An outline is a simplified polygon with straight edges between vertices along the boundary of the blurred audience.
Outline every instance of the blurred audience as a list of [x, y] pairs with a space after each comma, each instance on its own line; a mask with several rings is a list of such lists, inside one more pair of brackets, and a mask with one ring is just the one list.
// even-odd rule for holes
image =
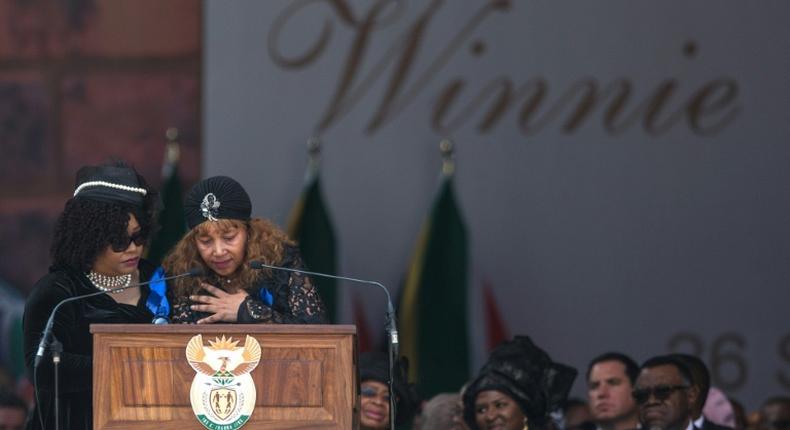
[[748, 423], [746, 411], [742, 404], [734, 398], [729, 397], [729, 401], [733, 408], [734, 422], [734, 426], [735, 430], [746, 430], [748, 427]]
[[705, 422], [709, 422], [720, 427], [734, 429], [735, 425], [735, 416], [734, 409], [730, 401], [722, 391], [715, 387], [710, 387], [707, 398], [704, 403], [702, 414], [704, 417]]
[[790, 430], [790, 397], [786, 396], [779, 396], [770, 398], [764, 402], [759, 411], [759, 416], [756, 430]]
[[460, 394], [454, 393], [441, 393], [432, 398], [424, 404], [419, 425], [415, 425], [414, 430], [469, 430], [463, 420], [463, 407]]
[[24, 401], [9, 391], [2, 390], [0, 393], [0, 430], [23, 430], [28, 412], [27, 406]]
[[[703, 430], [733, 430], [730, 426], [722, 426], [704, 416], [703, 411], [711, 387], [710, 374], [707, 367], [701, 359], [694, 355], [677, 353], [670, 356], [680, 361], [687, 367], [691, 374], [692, 378], [692, 385], [697, 389], [699, 394], [692, 405], [691, 411], [693, 423], [696, 428]], [[727, 405], [723, 405], [724, 409], [731, 406]], [[734, 423], [733, 419], [730, 423]]]
[[588, 404], [584, 401], [578, 398], [570, 398], [564, 403], [563, 412], [565, 430], [596, 430], [596, 426], [593, 420]]

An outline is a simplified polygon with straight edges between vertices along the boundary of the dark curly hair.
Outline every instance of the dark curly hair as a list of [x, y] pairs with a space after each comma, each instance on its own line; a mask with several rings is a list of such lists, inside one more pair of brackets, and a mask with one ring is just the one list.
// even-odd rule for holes
[[[140, 226], [142, 236], [148, 239], [155, 228], [155, 214], [158, 202], [158, 194], [148, 186], [144, 178], [135, 171], [140, 187], [147, 190], [142, 207], [118, 202], [110, 202], [81, 198], [72, 198], [67, 201], [63, 211], [56, 221], [53, 241], [49, 251], [54, 265], [59, 266], [63, 265], [85, 272], [89, 271], [97, 258], [111, 243], [121, 243], [129, 240], [127, 230], [130, 214], [134, 215]], [[122, 162], [114, 162], [105, 165], [132, 168]]]

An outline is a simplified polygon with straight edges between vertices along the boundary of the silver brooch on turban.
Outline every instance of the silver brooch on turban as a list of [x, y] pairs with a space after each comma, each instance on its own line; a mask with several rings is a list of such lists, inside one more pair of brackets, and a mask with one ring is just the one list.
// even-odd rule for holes
[[201, 212], [203, 217], [211, 221], [217, 221], [217, 217], [219, 214], [218, 210], [220, 206], [220, 202], [213, 193], [209, 193], [204, 196], [200, 206]]

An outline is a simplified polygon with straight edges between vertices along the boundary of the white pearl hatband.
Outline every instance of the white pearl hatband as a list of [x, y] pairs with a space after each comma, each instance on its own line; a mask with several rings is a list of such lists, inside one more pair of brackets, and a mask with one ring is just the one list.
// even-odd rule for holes
[[80, 184], [75, 190], [73, 196], [77, 196], [78, 193], [83, 189], [88, 187], [99, 186], [103, 186], [124, 191], [140, 193], [144, 196], [147, 194], [147, 190], [143, 188], [139, 188], [118, 184], [108, 182], [104, 181], [90, 181]]

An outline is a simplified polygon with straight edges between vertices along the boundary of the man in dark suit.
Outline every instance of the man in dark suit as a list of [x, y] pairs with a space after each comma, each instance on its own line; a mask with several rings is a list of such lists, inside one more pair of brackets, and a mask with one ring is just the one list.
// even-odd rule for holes
[[693, 421], [696, 428], [703, 430], [735, 430], [730, 427], [719, 425], [705, 418], [702, 412], [711, 386], [710, 378], [710, 374], [707, 367], [703, 361], [696, 356], [687, 354], [672, 354], [672, 356], [683, 362], [690, 371], [693, 379], [692, 383], [699, 390], [700, 394], [697, 400], [692, 406], [691, 412]]

